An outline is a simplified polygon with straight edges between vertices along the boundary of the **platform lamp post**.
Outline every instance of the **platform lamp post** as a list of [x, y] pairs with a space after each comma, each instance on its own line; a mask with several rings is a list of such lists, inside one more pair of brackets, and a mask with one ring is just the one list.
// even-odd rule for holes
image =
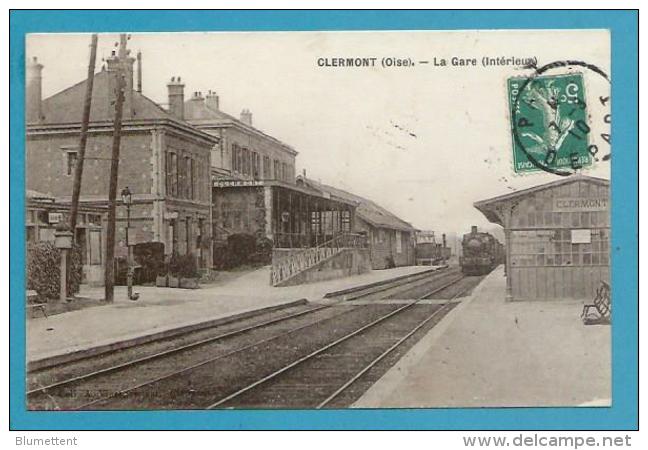
[[133, 292], [133, 278], [134, 274], [133, 263], [133, 249], [131, 236], [130, 211], [132, 203], [132, 193], [127, 185], [121, 192], [122, 202], [126, 206], [127, 216], [126, 239], [126, 243], [128, 252], [127, 261], [127, 295], [129, 300], [136, 300], [139, 298], [139, 294]]
[[67, 265], [69, 250], [72, 249], [73, 239], [73, 233], [70, 231], [65, 223], [61, 223], [55, 231], [55, 247], [59, 249], [61, 254], [60, 263], [60, 290], [59, 299], [62, 303], [67, 300]]

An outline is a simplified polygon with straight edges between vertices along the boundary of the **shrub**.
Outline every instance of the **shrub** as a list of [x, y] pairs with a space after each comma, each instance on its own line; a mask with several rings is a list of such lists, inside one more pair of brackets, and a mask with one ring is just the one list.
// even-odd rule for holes
[[[40, 297], [52, 299], [59, 297], [60, 285], [60, 250], [56, 248], [53, 242], [42, 241], [36, 243], [30, 244], [28, 248], [27, 275], [27, 288], [36, 291]], [[68, 275], [67, 295], [70, 296], [78, 292], [82, 277], [82, 267], [80, 249], [76, 246], [68, 252]]]
[[196, 257], [191, 253], [184, 255], [180, 255], [176, 253], [173, 253], [170, 258], [168, 266], [168, 271], [169, 275], [179, 278], [198, 278], [200, 275], [198, 269]]
[[251, 253], [252, 255], [256, 250], [256, 237], [250, 234], [241, 233], [228, 236], [227, 241], [227, 256], [226, 267], [231, 268], [240, 266], [249, 262]]
[[220, 242], [214, 242], [213, 253], [213, 266], [220, 270], [232, 269], [247, 264], [262, 264], [266, 265], [271, 263], [272, 257], [273, 241], [263, 236], [257, 237], [251, 234], [238, 233], [228, 236], [227, 243]]
[[169, 273], [168, 264], [165, 262], [163, 262], [163, 263], [159, 268], [156, 274], [156, 277], [161, 276], [163, 277], [168, 275]]
[[164, 244], [157, 242], [144, 243], [136, 244], [133, 249], [133, 256], [136, 263], [141, 266], [139, 270], [138, 282], [150, 282], [155, 281], [157, 275], [164, 275], [166, 269], [164, 259]]
[[213, 252], [213, 265], [216, 269], [221, 270], [227, 268], [228, 254], [228, 249], [227, 244], [223, 243], [214, 243]]
[[180, 256], [177, 252], [173, 252], [169, 259], [168, 266], [168, 274], [175, 277], [179, 277], [182, 270], [181, 264], [181, 260]]
[[198, 278], [200, 275], [198, 269], [196, 257], [191, 253], [189, 253], [180, 257], [181, 265], [181, 269], [179, 275], [183, 278]]
[[270, 264], [272, 260], [273, 241], [269, 239], [264, 236], [257, 239], [256, 244], [255, 252], [250, 256], [250, 262], [263, 264], [266, 265]]

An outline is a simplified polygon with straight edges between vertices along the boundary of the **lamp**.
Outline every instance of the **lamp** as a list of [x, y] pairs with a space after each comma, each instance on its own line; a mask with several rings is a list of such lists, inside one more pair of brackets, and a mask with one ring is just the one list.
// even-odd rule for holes
[[122, 201], [123, 204], [128, 205], [132, 204], [132, 193], [127, 185], [126, 187], [122, 189], [121, 193]]
[[132, 231], [130, 221], [130, 210], [132, 202], [132, 193], [127, 185], [121, 191], [122, 203], [126, 205], [127, 211], [126, 243], [128, 249], [127, 270], [127, 295], [130, 300], [136, 300], [139, 298], [139, 294], [133, 292], [133, 278], [134, 274], [133, 263], [133, 256], [132, 254], [133, 250], [131, 238]]

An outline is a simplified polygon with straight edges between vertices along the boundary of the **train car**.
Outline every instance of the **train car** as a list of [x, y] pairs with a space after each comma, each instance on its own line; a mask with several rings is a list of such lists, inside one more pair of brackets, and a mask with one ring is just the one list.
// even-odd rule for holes
[[450, 248], [446, 246], [445, 233], [442, 238], [442, 243], [437, 243], [433, 232], [418, 232], [415, 251], [417, 265], [441, 265], [447, 263], [447, 262], [451, 255]]
[[473, 226], [470, 233], [464, 235], [462, 241], [462, 248], [463, 254], [460, 259], [460, 263], [463, 273], [471, 275], [480, 275], [488, 273], [501, 263], [503, 253], [503, 246], [491, 233], [478, 232], [477, 227]]
[[416, 250], [415, 248], [417, 265], [441, 265], [446, 263], [450, 256], [450, 248], [444, 247], [439, 243], [422, 243], [416, 245]]

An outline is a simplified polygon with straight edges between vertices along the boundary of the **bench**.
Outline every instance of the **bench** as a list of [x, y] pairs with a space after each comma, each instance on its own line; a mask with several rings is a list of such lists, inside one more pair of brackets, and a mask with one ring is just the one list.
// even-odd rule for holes
[[[611, 320], [612, 307], [610, 293], [610, 287], [608, 283], [604, 281], [601, 281], [601, 285], [597, 288], [595, 297], [592, 303], [585, 304], [581, 314], [581, 318], [586, 325], [593, 324], [609, 324]], [[593, 308], [596, 312], [590, 312]]]
[[27, 304], [27, 310], [29, 314], [29, 318], [30, 317], [34, 318], [36, 315], [36, 311], [40, 311], [46, 319], [48, 317], [46, 309], [46, 304], [44, 303], [34, 303], [32, 304]]
[[34, 318], [37, 311], [40, 311], [44, 317], [48, 317], [46, 309], [46, 303], [42, 303], [38, 301], [39, 297], [36, 291], [32, 290], [26, 290], [26, 298], [27, 302], [26, 305], [26, 309], [29, 315], [29, 317]]

